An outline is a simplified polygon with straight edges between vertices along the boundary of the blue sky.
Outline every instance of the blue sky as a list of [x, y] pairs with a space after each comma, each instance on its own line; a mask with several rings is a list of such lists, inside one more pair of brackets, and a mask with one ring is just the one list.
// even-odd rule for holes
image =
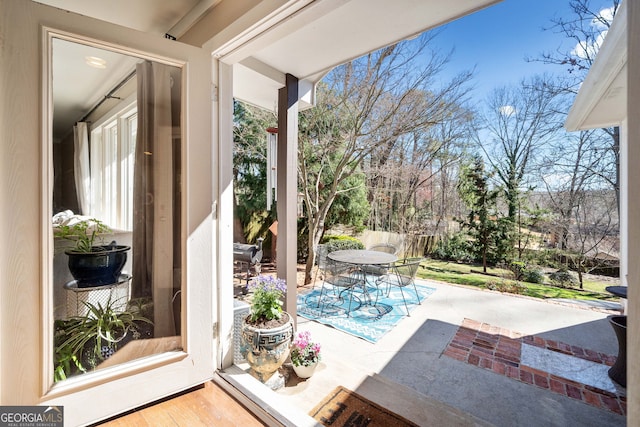
[[[569, 40], [562, 34], [557, 33], [553, 30], [543, 30], [552, 26], [552, 19], [559, 16], [567, 18], [573, 16], [569, 8], [569, 0], [505, 0], [497, 4], [452, 22], [440, 28], [434, 47], [444, 51], [455, 50], [447, 67], [447, 72], [452, 73], [475, 68], [473, 83], [476, 87], [472, 95], [474, 101], [482, 101], [494, 88], [506, 85], [515, 85], [524, 77], [539, 73], [562, 73], [567, 71], [559, 66], [526, 61], [526, 58], [540, 58], [542, 52], [553, 52], [559, 48], [563, 51], [571, 50], [575, 46], [575, 42]], [[590, 0], [597, 10], [612, 4], [610, 0]]]

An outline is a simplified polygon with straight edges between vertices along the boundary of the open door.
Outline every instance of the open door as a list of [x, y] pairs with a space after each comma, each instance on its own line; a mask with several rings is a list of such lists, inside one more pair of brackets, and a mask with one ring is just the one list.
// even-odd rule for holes
[[[203, 49], [85, 17], [29, 1], [0, 0], [1, 19], [0, 88], [6, 99], [15, 96], [15, 108], [3, 108], [1, 127], [3, 165], [2, 182], [12, 182], [6, 196], [15, 203], [3, 224], [3, 237], [20, 244], [19, 254], [2, 257], [3, 265], [12, 265], [2, 273], [0, 333], [1, 405], [64, 405], [64, 425], [83, 425], [96, 422], [210, 380], [217, 365], [213, 328], [216, 311], [213, 206], [214, 167], [212, 153], [211, 58]], [[88, 286], [67, 275], [66, 263], [54, 231], [84, 217], [97, 218], [112, 229], [107, 237], [131, 247], [124, 269], [110, 285]], [[117, 315], [126, 312], [135, 314], [134, 336], [121, 341], [122, 328], [116, 328], [116, 339], [110, 340], [102, 329], [84, 345], [84, 356], [76, 350], [66, 364], [60, 356], [60, 326], [71, 319], [90, 318], [92, 309], [108, 307]], [[74, 137], [73, 124], [66, 123], [59, 113], [65, 108], [63, 100], [91, 78], [82, 75], [70, 55], [81, 51], [83, 61], [100, 63], [101, 55], [119, 67], [103, 69], [103, 81], [88, 108], [79, 102], [76, 120], [89, 124], [84, 141]]]

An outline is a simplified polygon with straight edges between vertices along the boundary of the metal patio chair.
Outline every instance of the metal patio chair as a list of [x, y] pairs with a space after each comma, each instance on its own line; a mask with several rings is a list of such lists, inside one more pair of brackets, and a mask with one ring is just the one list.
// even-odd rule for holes
[[[388, 268], [383, 266], [370, 265], [364, 266], [362, 268], [363, 273], [370, 278], [373, 279], [374, 284], [379, 285], [379, 281], [388, 273]], [[390, 254], [397, 255], [398, 251], [397, 247], [391, 244], [387, 243], [379, 243], [371, 246], [366, 249], [368, 250], [388, 253]]]
[[315, 284], [319, 273], [322, 272], [322, 277], [324, 280], [324, 272], [327, 267], [327, 263], [328, 247], [324, 244], [318, 244], [315, 249], [316, 257], [316, 263], [317, 267], [314, 274], [313, 283], [315, 289]]
[[339, 302], [345, 301], [347, 293], [349, 300], [349, 304], [346, 310], [348, 318], [352, 310], [360, 307], [361, 301], [359, 297], [355, 296], [357, 306], [352, 309], [354, 297], [353, 292], [355, 288], [362, 285], [362, 277], [357, 267], [351, 264], [334, 261], [327, 257], [326, 260], [326, 267], [323, 272], [323, 279], [321, 291], [318, 300], [318, 308], [322, 303], [321, 316], [324, 312], [325, 304], [322, 299], [324, 294], [326, 298], [329, 288], [325, 285], [331, 285], [331, 289], [338, 297]]
[[387, 287], [387, 295], [390, 291], [392, 286], [399, 287], [408, 317], [410, 315], [403, 289], [408, 286], [413, 286], [419, 304], [421, 304], [420, 298], [415, 283], [415, 278], [423, 258], [412, 258], [410, 259], [406, 259], [401, 262], [397, 262], [393, 265], [389, 267], [389, 271], [378, 281], [379, 287], [386, 285]]

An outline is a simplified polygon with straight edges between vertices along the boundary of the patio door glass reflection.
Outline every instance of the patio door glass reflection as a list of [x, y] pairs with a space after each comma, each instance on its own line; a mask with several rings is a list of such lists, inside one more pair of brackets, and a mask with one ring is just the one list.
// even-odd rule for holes
[[181, 194], [181, 176], [182, 152], [180, 121], [182, 100], [180, 68], [68, 40], [53, 39], [52, 71], [54, 186], [53, 195], [54, 265], [54, 380], [58, 381], [161, 352], [181, 350], [182, 235]]

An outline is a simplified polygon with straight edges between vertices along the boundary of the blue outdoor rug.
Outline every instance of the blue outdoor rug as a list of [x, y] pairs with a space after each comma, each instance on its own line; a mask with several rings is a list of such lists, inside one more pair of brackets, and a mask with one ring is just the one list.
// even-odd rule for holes
[[[347, 309], [349, 305], [349, 293], [345, 292], [342, 298], [332, 289], [331, 285], [326, 285], [322, 297], [322, 304], [318, 307], [321, 286], [308, 293], [297, 295], [297, 314], [302, 317], [322, 323], [370, 342], [375, 343], [403, 319], [408, 315], [399, 288], [393, 286], [388, 296], [386, 288], [379, 293], [377, 304], [375, 302], [376, 288], [369, 286], [368, 291], [372, 304], [367, 304], [368, 299], [361, 289], [354, 291], [348, 318]], [[417, 298], [413, 286], [403, 288], [404, 295], [410, 312], [417, 307]], [[421, 303], [437, 289], [416, 281], [416, 285]]]

